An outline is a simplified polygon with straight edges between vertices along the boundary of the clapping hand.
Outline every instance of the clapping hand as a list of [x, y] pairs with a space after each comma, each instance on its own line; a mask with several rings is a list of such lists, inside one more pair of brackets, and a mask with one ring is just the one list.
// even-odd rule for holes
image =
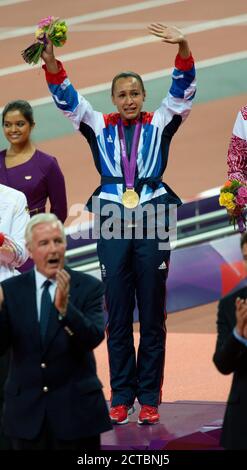
[[61, 315], [65, 316], [67, 311], [67, 307], [69, 299], [70, 281], [70, 276], [66, 270], [62, 269], [63, 270], [58, 271], [56, 275], [57, 286], [55, 296], [55, 305], [56, 309], [60, 312]]
[[4, 263], [8, 264], [12, 263], [15, 258], [15, 254], [14, 249], [10, 246], [8, 246], [4, 245], [0, 247], [0, 265]]
[[243, 299], [237, 298], [235, 303], [236, 309], [236, 319], [237, 321], [236, 326], [236, 330], [239, 335], [247, 339], [247, 299]]

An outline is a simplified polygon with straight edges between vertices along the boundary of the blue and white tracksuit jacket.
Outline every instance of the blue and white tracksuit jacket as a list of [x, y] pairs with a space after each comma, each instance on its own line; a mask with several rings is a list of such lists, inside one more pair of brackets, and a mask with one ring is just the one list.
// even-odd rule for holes
[[[143, 111], [141, 115], [142, 125], [138, 148], [137, 165], [135, 183], [135, 187], [140, 196], [140, 204], [152, 201], [153, 204], [162, 203], [167, 204], [171, 203], [180, 204], [180, 199], [162, 181], [162, 176], [167, 165], [170, 141], [180, 125], [187, 117], [190, 111], [196, 88], [194, 62], [192, 56], [187, 59], [183, 59], [177, 54], [172, 79], [172, 84], [170, 90], [158, 109], [151, 113]], [[56, 105], [71, 121], [75, 129], [80, 131], [86, 138], [90, 146], [96, 167], [101, 176], [101, 186], [93, 193], [100, 198], [102, 205], [106, 202], [113, 202], [122, 205], [121, 200], [125, 187], [121, 162], [121, 157], [117, 123], [119, 119], [119, 113], [105, 114], [94, 110], [89, 102], [74, 89], [67, 76], [62, 64], [58, 61], [59, 69], [58, 74], [50, 74], [44, 65], [48, 85]], [[87, 206], [90, 208], [90, 201]]]

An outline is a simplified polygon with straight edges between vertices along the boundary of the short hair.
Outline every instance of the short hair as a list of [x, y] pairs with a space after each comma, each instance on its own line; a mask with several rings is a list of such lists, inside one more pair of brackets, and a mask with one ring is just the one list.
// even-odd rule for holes
[[142, 92], [145, 93], [145, 89], [143, 81], [140, 75], [134, 72], [130, 71], [124, 71], [126, 72], [121, 72], [119, 73], [113, 78], [111, 88], [111, 93], [112, 97], [114, 94], [114, 90], [116, 83], [119, 79], [124, 78], [132, 77], [136, 79], [140, 84], [142, 89]]
[[16, 110], [20, 111], [27, 121], [29, 122], [30, 126], [33, 126], [34, 124], [33, 110], [31, 106], [28, 101], [22, 100], [17, 100], [7, 103], [5, 106], [2, 113], [2, 125], [4, 125], [4, 122], [6, 114], [11, 111], [16, 111]]
[[33, 228], [38, 225], [40, 224], [47, 223], [56, 223], [60, 229], [61, 231], [63, 240], [66, 242], [66, 236], [63, 224], [62, 223], [57, 217], [55, 214], [51, 213], [41, 213], [32, 217], [28, 223], [25, 230], [25, 239], [27, 244], [32, 243]]
[[241, 237], [240, 244], [241, 250], [243, 249], [243, 245], [246, 244], [247, 244], [247, 232], [244, 232]]

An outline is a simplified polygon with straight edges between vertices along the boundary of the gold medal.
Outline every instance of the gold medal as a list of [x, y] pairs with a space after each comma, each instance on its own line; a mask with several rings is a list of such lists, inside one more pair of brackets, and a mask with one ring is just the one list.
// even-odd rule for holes
[[125, 192], [123, 193], [122, 198], [122, 202], [125, 207], [130, 209], [134, 208], [138, 205], [139, 201], [139, 197], [137, 193], [134, 189], [135, 188], [127, 188]]

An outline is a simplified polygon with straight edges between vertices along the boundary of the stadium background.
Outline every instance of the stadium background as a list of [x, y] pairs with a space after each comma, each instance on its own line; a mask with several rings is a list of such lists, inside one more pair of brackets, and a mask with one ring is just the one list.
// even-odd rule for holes
[[[21, 51], [33, 41], [35, 26], [40, 19], [49, 15], [59, 16], [69, 23], [68, 41], [62, 49], [57, 51], [57, 56], [63, 60], [71, 81], [91, 101], [95, 108], [106, 112], [112, 110], [109, 87], [112, 77], [121, 70], [135, 70], [143, 76], [147, 91], [146, 110], [153, 110], [168, 90], [170, 81], [169, 77], [177, 47], [161, 43], [147, 33], [146, 26], [151, 22], [161, 22], [165, 24], [175, 24], [186, 32], [197, 64], [198, 90], [193, 110], [190, 117], [175, 137], [172, 143], [165, 181], [186, 201], [193, 199], [201, 192], [220, 186], [226, 178], [226, 155], [233, 124], [238, 110], [246, 102], [247, 82], [247, 61], [246, 34], [247, 12], [246, 4], [241, 0], [155, 0], [148, 1], [122, 0], [73, 0], [69, 2], [65, 0], [0, 0], [0, 109], [10, 100], [21, 98], [30, 101], [34, 108], [36, 127], [34, 139], [40, 149], [56, 156], [64, 173], [67, 187], [69, 209], [75, 204], [84, 204], [98, 183], [99, 179], [92, 160], [88, 145], [57, 110], [51, 101], [40, 65], [36, 67], [27, 66], [22, 60]], [[186, 400], [223, 401], [227, 398], [230, 377], [221, 377], [212, 364], [212, 356], [215, 344], [215, 324], [217, 303], [214, 303], [169, 315], [164, 395], [164, 401]], [[105, 385], [105, 394], [109, 399], [108, 370], [105, 342], [96, 351], [99, 374]], [[76, 217], [74, 212], [68, 219], [66, 225], [70, 225]], [[0, 148], [5, 148], [6, 142], [1, 134]]]

